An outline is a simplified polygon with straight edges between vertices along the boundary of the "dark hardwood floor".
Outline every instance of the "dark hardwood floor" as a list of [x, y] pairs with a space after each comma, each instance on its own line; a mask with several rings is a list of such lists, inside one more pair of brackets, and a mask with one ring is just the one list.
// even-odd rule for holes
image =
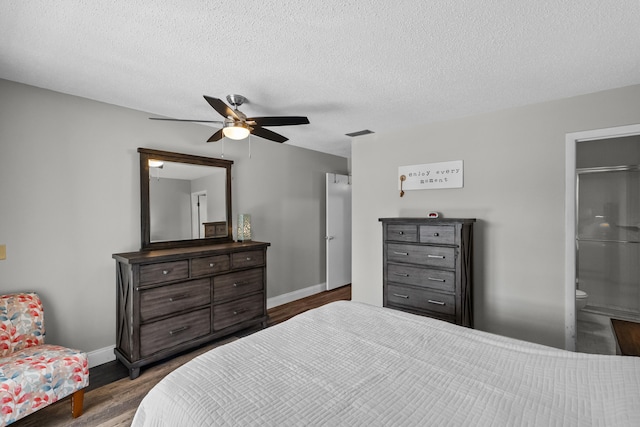
[[[334, 301], [351, 299], [351, 285], [347, 285], [330, 291], [327, 291], [285, 304], [268, 310], [269, 317], [268, 326], [275, 325], [303, 312]], [[129, 374], [127, 369], [123, 364], [115, 360], [90, 369], [90, 384], [86, 392], [127, 377]], [[259, 330], [259, 328], [252, 328], [240, 334], [236, 332], [236, 336], [241, 335], [245, 336], [250, 334]], [[162, 360], [156, 364], [163, 364]]]

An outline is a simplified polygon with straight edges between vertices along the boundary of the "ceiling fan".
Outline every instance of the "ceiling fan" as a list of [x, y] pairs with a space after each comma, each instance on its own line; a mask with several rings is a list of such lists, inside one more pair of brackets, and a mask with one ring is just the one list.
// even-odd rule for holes
[[283, 143], [289, 139], [284, 136], [264, 128], [264, 126], [283, 126], [309, 124], [308, 118], [301, 116], [291, 116], [257, 117], [249, 118], [237, 108], [248, 100], [242, 95], [233, 94], [226, 97], [227, 101], [234, 107], [231, 108], [220, 99], [204, 95], [205, 100], [221, 115], [225, 118], [224, 121], [201, 120], [191, 119], [149, 118], [153, 120], [179, 121], [209, 123], [219, 123], [224, 126], [212, 135], [206, 142], [212, 142], [217, 141], [225, 137], [238, 140], [246, 138], [250, 133], [257, 136], [276, 142]]

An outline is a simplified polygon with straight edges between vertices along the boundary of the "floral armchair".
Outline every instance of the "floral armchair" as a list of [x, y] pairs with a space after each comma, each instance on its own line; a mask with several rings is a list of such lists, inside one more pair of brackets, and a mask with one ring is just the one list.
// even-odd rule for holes
[[0, 426], [5, 426], [71, 394], [71, 410], [74, 418], [82, 414], [84, 389], [89, 383], [88, 355], [80, 351], [44, 343], [45, 333], [42, 302], [36, 293], [19, 293], [0, 296]]

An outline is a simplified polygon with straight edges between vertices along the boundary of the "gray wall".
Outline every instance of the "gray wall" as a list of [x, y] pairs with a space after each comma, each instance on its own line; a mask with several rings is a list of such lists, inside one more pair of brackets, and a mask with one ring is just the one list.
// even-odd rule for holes
[[[137, 148], [142, 147], [220, 158], [220, 145], [204, 143], [215, 130], [199, 124], [149, 121], [150, 114], [7, 81], [0, 80], [0, 244], [7, 244], [7, 259], [0, 262], [0, 292], [35, 290], [41, 294], [46, 310], [47, 341], [91, 351], [113, 346], [115, 342], [115, 264], [111, 257], [113, 253], [139, 250], [140, 246], [139, 163]], [[247, 141], [225, 142], [225, 159], [234, 160], [232, 181], [234, 217], [239, 212], [252, 214], [254, 239], [271, 243], [268, 253], [268, 298], [324, 283], [324, 172], [347, 172], [347, 159], [253, 138], [251, 159]]]
[[178, 179], [162, 178], [158, 179], [152, 178], [149, 182], [150, 241], [160, 241], [179, 240], [187, 238], [191, 235], [191, 181]]
[[207, 190], [207, 222], [226, 221], [226, 206], [225, 202], [226, 196], [226, 175], [221, 172], [219, 173], [212, 174], [203, 178], [192, 180], [190, 192], [197, 192]]
[[[640, 123], [640, 85], [623, 88], [402, 130], [392, 134], [375, 134], [356, 138], [352, 144], [353, 203], [353, 286], [353, 299], [382, 305], [382, 242], [380, 217], [407, 216], [425, 216], [428, 211], [440, 211], [447, 217], [470, 217], [479, 219], [475, 227], [474, 304], [477, 328], [504, 335], [564, 348], [565, 308], [564, 260], [565, 218], [565, 133]], [[398, 166], [453, 160], [464, 160], [464, 189], [407, 191], [403, 199], [398, 196]]]

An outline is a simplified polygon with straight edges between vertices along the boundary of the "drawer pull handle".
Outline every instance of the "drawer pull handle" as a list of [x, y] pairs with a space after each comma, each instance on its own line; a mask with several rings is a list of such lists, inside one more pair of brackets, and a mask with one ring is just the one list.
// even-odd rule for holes
[[178, 333], [182, 332], [190, 328], [188, 327], [190, 326], [185, 326], [169, 331], [170, 336], [171, 335], [174, 335]]
[[438, 234], [437, 232], [433, 234], [434, 237], [438, 237], [439, 236], [439, 232]]
[[410, 255], [406, 252], [398, 252], [394, 251], [393, 253], [397, 255], [409, 256], [407, 255]]
[[163, 275], [167, 275], [169, 272], [169, 270], [163, 270], [162, 273]]
[[253, 259], [250, 257], [246, 257], [246, 261], [250, 261]]
[[407, 273], [400, 273], [394, 272], [393, 274], [397, 276], [405, 277], [409, 277], [409, 274]]
[[446, 256], [438, 255], [434, 255], [428, 254], [427, 257], [429, 258], [444, 259], [445, 257]]
[[214, 267], [215, 264], [214, 263], [210, 263], [209, 266], [210, 267]]
[[405, 299], [409, 299], [409, 296], [408, 295], [396, 294], [394, 293], [393, 295], [397, 297], [403, 298]]
[[443, 306], [444, 304], [445, 306], [445, 303], [441, 301], [433, 300], [428, 300], [429, 303]]
[[181, 295], [176, 295], [169, 298], [169, 301], [172, 302], [173, 302], [187, 298], [189, 296], [186, 294], [179, 294]]
[[247, 309], [241, 309], [233, 311], [233, 314], [236, 315], [241, 314], [247, 311]]
[[445, 282], [446, 280], [444, 279], [429, 277], [428, 278], [429, 281], [441, 282]]
[[404, 235], [404, 232], [403, 231], [399, 231], [398, 234], [400, 235]]
[[235, 282], [233, 283], [233, 287], [243, 286], [248, 284], [251, 283], [246, 281], [244, 282]]

